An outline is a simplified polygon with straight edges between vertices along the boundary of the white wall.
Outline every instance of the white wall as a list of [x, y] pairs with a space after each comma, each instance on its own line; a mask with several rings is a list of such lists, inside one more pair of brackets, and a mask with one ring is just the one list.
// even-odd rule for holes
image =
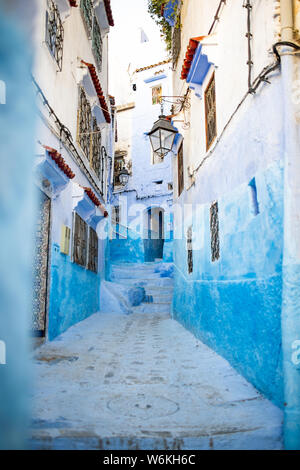
[[[248, 55], [246, 34], [247, 30], [247, 11], [243, 6], [243, 1], [230, 1], [224, 6], [212, 37], [203, 41], [203, 51], [215, 65], [217, 120], [217, 133], [219, 138], [225, 127], [248, 90]], [[253, 5], [251, 25], [253, 36], [252, 45], [253, 79], [261, 72], [264, 67], [274, 62], [275, 58], [271, 51], [271, 47], [278, 39], [278, 0], [252, 0]], [[190, 38], [207, 35], [219, 4], [218, 0], [208, 2], [201, 0], [192, 0], [183, 3], [182, 16], [182, 48], [173, 80], [174, 86], [174, 94], [183, 95], [188, 87], [186, 81], [180, 79], [181, 70], [188, 44]], [[180, 129], [184, 139], [185, 188], [189, 188], [193, 181], [189, 176], [188, 166], [193, 173], [218, 143], [218, 138], [207, 153], [206, 148], [205, 119], [205, 107], [204, 100], [196, 96], [193, 90], [190, 94], [191, 109], [187, 111], [187, 120], [192, 124], [188, 130]], [[229, 169], [234, 174], [243, 164], [239, 159], [239, 155], [233, 156], [232, 163], [222, 161], [222, 151], [216, 153], [219, 159], [217, 163], [205, 163], [199, 173], [194, 174], [195, 178], [199, 177], [200, 173], [203, 180], [211, 177], [213, 170], [214, 182], [218, 182], [219, 193], [230, 189], [230, 177], [227, 186], [223, 184], [225, 172]], [[265, 106], [257, 100], [266, 86], [261, 87], [255, 97], [249, 96], [235, 117], [226, 131], [226, 136], [230, 134], [241, 117], [253, 103], [257, 102], [257, 106]], [[264, 133], [264, 124], [262, 119], [261, 126], [256, 129], [252, 129], [257, 139], [268, 140], [272, 139], [275, 147], [278, 142], [278, 136]], [[277, 122], [276, 113], [276, 104], [271, 98], [265, 101], [267, 115]], [[204, 92], [212, 75], [212, 68], [205, 80], [203, 87]], [[248, 155], [247, 160], [248, 164], [256, 159], [256, 155]], [[235, 179], [237, 185], [243, 183], [244, 175]], [[265, 164], [270, 163], [272, 156], [267, 154]], [[177, 174], [177, 158], [174, 162], [174, 174]], [[173, 179], [176, 187], [178, 178]], [[239, 144], [238, 136], [234, 136]], [[177, 194], [177, 186], [173, 193]], [[218, 189], [214, 188], [216, 194]]]

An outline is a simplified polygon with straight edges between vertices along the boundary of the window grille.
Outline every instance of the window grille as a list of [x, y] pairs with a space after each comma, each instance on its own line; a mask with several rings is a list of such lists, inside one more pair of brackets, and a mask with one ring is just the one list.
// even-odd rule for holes
[[74, 215], [74, 223], [73, 228], [74, 232], [73, 237], [73, 259], [75, 263], [81, 266], [85, 267], [87, 259], [87, 225], [83, 219], [75, 212]]
[[183, 158], [183, 144], [181, 144], [181, 145], [178, 152], [178, 197], [180, 196], [184, 188], [184, 177]]
[[92, 118], [91, 107], [87, 99], [85, 92], [82, 87], [80, 90], [79, 100], [78, 119], [78, 142], [82, 150], [86, 157], [90, 160], [91, 142], [91, 120]]
[[60, 71], [62, 70], [63, 51], [63, 47], [64, 31], [58, 8], [52, 0], [48, 0], [48, 8], [46, 12], [46, 42], [48, 46], [50, 51], [56, 62]]
[[191, 225], [188, 229], [187, 234], [187, 255], [188, 271], [190, 275], [193, 271], [193, 256], [192, 237], [192, 227]]
[[80, 3], [80, 7], [85, 24], [87, 31], [89, 37], [90, 37], [92, 33], [93, 23], [93, 5], [92, 0], [81, 0]]
[[101, 159], [101, 135], [100, 128], [98, 127], [96, 118], [93, 118], [93, 123], [92, 144], [91, 165], [91, 166], [95, 172], [99, 179], [101, 176], [101, 168], [102, 164]]
[[212, 262], [213, 262], [217, 261], [220, 257], [220, 252], [219, 231], [219, 217], [218, 202], [216, 202], [211, 205], [210, 212], [210, 220], [211, 242], [211, 256]]
[[179, 22], [175, 26], [173, 30], [172, 41], [172, 59], [173, 69], [174, 71], [180, 54], [181, 48], [181, 32], [180, 19], [179, 17]]
[[89, 230], [89, 239], [88, 260], [88, 269], [96, 273], [98, 270], [98, 237], [96, 231], [90, 227]]
[[116, 225], [120, 223], [120, 206], [118, 205], [116, 206], [114, 206], [113, 209], [112, 219], [114, 223], [115, 225], [116, 223]]
[[214, 74], [205, 92], [205, 104], [206, 126], [206, 149], [208, 150], [213, 142], [217, 134], [216, 115], [216, 104], [215, 81], [215, 76]]
[[92, 45], [92, 49], [95, 56], [97, 67], [100, 72], [101, 72], [102, 68], [102, 56], [103, 44], [101, 35], [101, 31], [97, 20], [95, 16], [94, 17], [93, 24]]
[[124, 168], [125, 164], [125, 161], [124, 156], [115, 156], [114, 167], [114, 186], [118, 186], [121, 184], [119, 178], [120, 171]]

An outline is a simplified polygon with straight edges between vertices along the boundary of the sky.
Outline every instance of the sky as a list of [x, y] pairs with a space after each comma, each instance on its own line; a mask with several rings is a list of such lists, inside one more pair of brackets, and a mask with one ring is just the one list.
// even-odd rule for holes
[[[117, 105], [124, 104], [128, 102], [130, 90], [128, 68], [130, 73], [137, 68], [143, 67], [163, 60], [167, 58], [167, 53], [157, 25], [151, 18], [147, 11], [147, 0], [112, 0], [111, 3], [115, 26], [110, 29], [109, 40], [109, 59], [110, 63], [109, 72], [109, 90], [110, 94], [116, 97]], [[142, 43], [141, 40], [142, 30], [149, 41]]]

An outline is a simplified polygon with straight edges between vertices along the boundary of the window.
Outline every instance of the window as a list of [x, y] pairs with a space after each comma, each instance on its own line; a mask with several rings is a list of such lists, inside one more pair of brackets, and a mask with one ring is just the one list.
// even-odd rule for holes
[[86, 222], [74, 211], [73, 226], [73, 261], [77, 264], [94, 272], [98, 272], [98, 237], [96, 232], [90, 227], [86, 224]]
[[88, 37], [92, 40], [92, 50], [96, 60], [96, 64], [99, 71], [101, 72], [102, 68], [102, 51], [103, 45], [100, 27], [94, 12], [93, 0], [80, 0], [80, 8], [84, 22]]
[[74, 229], [73, 238], [73, 259], [75, 263], [83, 267], [87, 266], [86, 265], [87, 255], [87, 225], [83, 219], [75, 212], [74, 214], [74, 218], [73, 231]]
[[178, 152], [178, 197], [180, 196], [184, 188], [184, 177], [183, 158], [183, 144], [181, 144], [181, 145]]
[[91, 142], [90, 144], [91, 136], [91, 120], [92, 118], [91, 107], [87, 98], [85, 92], [83, 88], [81, 88], [79, 98], [78, 121], [78, 134], [77, 139], [80, 146], [82, 150], [86, 157], [90, 160], [90, 154]]
[[181, 48], [181, 20], [180, 16], [179, 16], [173, 29], [172, 40], [172, 56], [173, 70], [175, 70], [178, 59], [180, 54]]
[[220, 257], [220, 253], [219, 232], [219, 217], [218, 202], [216, 202], [211, 205], [210, 212], [210, 221], [211, 243], [211, 256], [212, 262], [213, 262], [217, 261]]
[[83, 17], [87, 31], [89, 38], [91, 34], [93, 26], [93, 5], [92, 0], [80, 0], [80, 7]]
[[48, 46], [50, 51], [56, 62], [60, 71], [62, 70], [63, 46], [64, 32], [58, 8], [52, 0], [48, 0], [48, 8], [46, 12], [46, 42]]
[[205, 92], [205, 105], [206, 127], [206, 149], [208, 150], [212, 144], [217, 134], [216, 117], [216, 104], [215, 81], [215, 75], [213, 75]]
[[90, 227], [89, 228], [89, 239], [88, 260], [88, 269], [93, 272], [97, 273], [98, 269], [98, 237], [96, 231]]
[[190, 275], [193, 271], [193, 256], [192, 237], [192, 226], [190, 226], [187, 231], [187, 256], [188, 272]]
[[93, 169], [101, 183], [101, 188], [102, 196], [104, 193], [105, 161], [102, 153], [101, 136], [101, 132], [95, 117], [92, 117], [92, 113], [90, 104], [86, 96], [84, 89], [80, 87], [79, 96], [78, 121], [77, 124], [77, 141], [80, 146], [82, 151], [88, 160], [91, 168]]
[[101, 72], [102, 68], [102, 50], [103, 44], [101, 35], [101, 31], [97, 20], [94, 16], [93, 26], [92, 45], [92, 49], [95, 56], [97, 67], [100, 72]]
[[119, 178], [120, 171], [125, 167], [125, 157], [127, 154], [127, 152], [120, 152], [120, 154], [116, 154], [115, 156], [114, 165], [114, 186], [120, 186], [121, 184]]
[[118, 204], [117, 206], [113, 206], [112, 219], [113, 223], [117, 225], [118, 224], [120, 223], [120, 207]]
[[91, 166], [95, 172], [99, 179], [100, 179], [101, 173], [101, 169], [103, 172], [103, 167], [101, 159], [101, 135], [100, 128], [98, 127], [96, 118], [93, 118], [93, 122], [92, 143], [91, 162]]
[[120, 222], [120, 207], [118, 204], [117, 206], [113, 206], [112, 215], [112, 223], [114, 226], [116, 237], [118, 240], [120, 237], [120, 232], [119, 228]]
[[162, 93], [162, 87], [161, 85], [159, 86], [152, 87], [152, 104], [154, 105], [159, 104], [161, 103]]

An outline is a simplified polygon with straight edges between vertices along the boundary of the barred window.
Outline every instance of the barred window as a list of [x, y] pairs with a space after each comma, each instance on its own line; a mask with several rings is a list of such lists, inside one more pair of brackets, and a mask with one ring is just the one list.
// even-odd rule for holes
[[213, 75], [205, 92], [205, 104], [206, 126], [206, 149], [208, 150], [213, 142], [217, 134], [216, 115], [216, 104], [215, 81], [215, 75]]
[[93, 25], [93, 4], [92, 0], [80, 0], [80, 7], [85, 24], [89, 38], [91, 36]]
[[125, 166], [125, 158], [124, 158], [127, 154], [126, 152], [122, 152], [122, 154], [120, 155], [116, 154], [115, 156], [114, 163], [114, 186], [118, 186], [121, 184], [119, 178], [120, 173], [121, 171]]
[[73, 222], [73, 231], [74, 229], [73, 238], [73, 259], [75, 263], [85, 268], [87, 259], [87, 225], [85, 221], [75, 212]]
[[100, 27], [96, 18], [94, 17], [93, 25], [92, 44], [92, 49], [95, 56], [97, 67], [100, 72], [101, 72], [102, 68], [102, 50], [103, 44], [102, 40]]
[[102, 165], [101, 158], [101, 134], [99, 126], [98, 127], [96, 118], [93, 118], [93, 124], [92, 143], [91, 164], [91, 166], [99, 178], [100, 178], [101, 174], [101, 169]]
[[78, 121], [78, 134], [77, 139], [80, 146], [82, 150], [86, 157], [90, 160], [91, 142], [91, 120], [92, 118], [91, 107], [87, 98], [85, 92], [83, 88], [81, 88], [79, 98]]
[[89, 230], [89, 239], [88, 260], [88, 269], [96, 273], [98, 270], [98, 237], [96, 231], [90, 227]]
[[211, 256], [212, 262], [213, 262], [217, 261], [220, 257], [220, 252], [219, 231], [219, 215], [218, 202], [216, 202], [211, 205], [210, 212], [210, 221], [211, 243]]
[[193, 271], [193, 256], [192, 237], [192, 227], [191, 225], [188, 229], [187, 234], [187, 258], [188, 268], [188, 272], [190, 275]]
[[50, 51], [56, 62], [60, 71], [62, 70], [63, 51], [63, 47], [64, 31], [59, 11], [56, 5], [52, 0], [47, 0], [48, 7], [46, 13], [46, 42], [48, 46]]
[[179, 19], [175, 25], [173, 30], [172, 39], [172, 58], [173, 70], [175, 70], [178, 59], [180, 54], [181, 48], [181, 20], [179, 16]]
[[184, 188], [184, 175], [183, 156], [183, 144], [181, 144], [181, 145], [178, 152], [178, 197], [180, 196]]
[[118, 225], [120, 222], [120, 207], [118, 204], [117, 206], [113, 206], [112, 220], [114, 224]]

